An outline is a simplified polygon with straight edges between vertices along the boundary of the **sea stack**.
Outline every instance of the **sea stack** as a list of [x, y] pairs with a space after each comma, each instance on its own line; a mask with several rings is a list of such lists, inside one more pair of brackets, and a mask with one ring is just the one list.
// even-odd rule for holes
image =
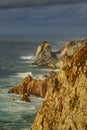
[[[37, 48], [36, 54], [35, 55], [35, 59], [33, 64], [35, 65], [42, 66], [46, 66], [50, 63], [56, 64], [55, 63], [57, 60], [57, 58], [54, 52], [51, 51], [51, 47], [49, 43], [50, 42], [44, 41], [46, 42], [43, 42], [40, 44], [39, 45]], [[54, 68], [56, 67], [54, 66], [53, 66]]]

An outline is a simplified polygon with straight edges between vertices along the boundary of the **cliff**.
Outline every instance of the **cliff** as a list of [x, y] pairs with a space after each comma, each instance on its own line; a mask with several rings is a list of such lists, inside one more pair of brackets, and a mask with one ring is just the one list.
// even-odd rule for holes
[[80, 49], [76, 52], [75, 53], [70, 62], [57, 74], [57, 78], [53, 80], [52, 84], [48, 87], [48, 91], [47, 92], [43, 103], [37, 115], [33, 125], [32, 128], [32, 130], [87, 130], [87, 40], [85, 40], [83, 46], [79, 48]]
[[28, 97], [29, 97], [31, 93], [31, 95], [35, 95], [35, 96], [44, 98], [46, 94], [48, 87], [49, 85], [50, 87], [50, 85], [56, 78], [56, 73], [54, 72], [49, 72], [51, 73], [47, 73], [49, 74], [44, 76], [45, 78], [41, 80], [42, 79], [35, 79], [29, 75], [22, 80], [19, 84], [18, 86], [15, 86], [8, 91], [8, 93], [13, 93], [22, 95], [22, 96], [21, 100], [25, 101], [29, 101]]
[[65, 44], [61, 49], [55, 52], [52, 52], [50, 44], [46, 41], [40, 44], [39, 45], [37, 48], [36, 54], [35, 55], [35, 59], [33, 64], [36, 65], [40, 66], [44, 66], [48, 68], [52, 68], [54, 69], [58, 68], [61, 69], [66, 66], [68, 62], [72, 59], [73, 55], [75, 55], [75, 54], [77, 51], [79, 49], [83, 46], [85, 41], [87, 41], [87, 40], [82, 40], [78, 41], [70, 41], [66, 43]]
[[37, 48], [36, 54], [35, 55], [35, 59], [33, 65], [46, 66], [50, 63], [53, 63], [54, 64], [57, 60], [56, 54], [55, 53], [51, 51], [51, 47], [49, 43], [46, 41], [40, 44], [39, 45]]
[[[49, 66], [54, 68], [56, 67], [61, 69], [66, 68], [67, 64], [69, 65], [72, 60], [73, 62], [73, 58], [76, 54], [79, 49], [82, 48], [87, 41], [87, 40], [82, 40], [80, 41], [71, 41], [65, 44], [63, 48], [62, 47], [59, 51], [55, 52], [52, 52], [51, 49], [50, 44], [47, 42], [46, 41], [42, 43], [38, 46], [38, 48], [36, 52], [36, 57], [34, 63], [39, 63], [39, 66], [41, 62], [46, 68], [46, 66], [50, 67]], [[30, 94], [33, 95], [44, 98], [46, 94], [47, 90], [52, 83], [53, 83], [56, 78], [57, 74], [55, 72], [51, 72], [47, 75], [45, 75], [43, 80], [37, 79], [35, 79], [29, 75], [22, 80], [19, 84], [20, 85], [15, 86], [8, 91], [8, 93], [12, 93], [21, 94], [21, 100], [26, 101], [30, 101], [29, 98]], [[60, 55], [59, 58], [55, 56], [58, 54]], [[74, 77], [75, 79], [75, 76]]]

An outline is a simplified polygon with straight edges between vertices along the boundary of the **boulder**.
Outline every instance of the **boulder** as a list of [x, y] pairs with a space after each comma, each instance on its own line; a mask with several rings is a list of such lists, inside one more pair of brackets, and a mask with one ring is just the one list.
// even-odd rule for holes
[[23, 94], [25, 95], [22, 95], [21, 100], [22, 101], [30, 102], [30, 100], [27, 94]]
[[84, 45], [78, 50], [72, 58], [69, 64], [61, 70], [58, 73], [56, 78], [50, 85], [48, 89], [43, 103], [36, 117], [32, 127], [32, 130], [87, 130], [87, 41], [84, 41]]

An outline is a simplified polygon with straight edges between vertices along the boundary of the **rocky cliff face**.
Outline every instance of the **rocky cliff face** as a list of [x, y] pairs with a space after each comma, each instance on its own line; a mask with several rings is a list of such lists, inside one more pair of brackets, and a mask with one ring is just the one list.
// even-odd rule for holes
[[23, 79], [23, 80], [19, 85], [12, 88], [8, 91], [8, 93], [12, 93], [21, 94], [22, 96], [21, 100], [24, 101], [29, 101], [28, 97], [31, 93], [31, 95], [35, 95], [35, 96], [44, 98], [46, 94], [47, 90], [50, 85], [54, 80], [55, 78], [56, 80], [56, 73], [55, 72], [51, 72], [47, 75], [45, 75], [45, 79], [41, 80], [39, 79], [35, 79], [29, 75]]
[[47, 66], [48, 63], [55, 63], [57, 59], [56, 55], [54, 55], [56, 54], [51, 51], [51, 47], [49, 43], [45, 41], [46, 42], [41, 43], [38, 47], [36, 52], [35, 59], [33, 64], [36, 65], [43, 66]]
[[[40, 44], [37, 48], [36, 54], [35, 55], [35, 59], [33, 64], [41, 66], [45, 66], [46, 67], [55, 69], [57, 68], [61, 69], [66, 66], [68, 62], [72, 59], [73, 55], [75, 55], [75, 54], [79, 48], [81, 48], [84, 44], [85, 41], [87, 41], [87, 40], [82, 40], [80, 41], [72, 41], [65, 43], [65, 45], [59, 50], [55, 52], [53, 52], [51, 51], [51, 47], [49, 43], [48, 42], [44, 42]], [[58, 54], [59, 56], [59, 57], [57, 56]]]
[[46, 94], [45, 99], [37, 115], [33, 125], [32, 128], [32, 130], [87, 130], [87, 42], [85, 39], [84, 44], [75, 54], [72, 59], [67, 66], [57, 74], [57, 78], [53, 80], [52, 84], [50, 85]]

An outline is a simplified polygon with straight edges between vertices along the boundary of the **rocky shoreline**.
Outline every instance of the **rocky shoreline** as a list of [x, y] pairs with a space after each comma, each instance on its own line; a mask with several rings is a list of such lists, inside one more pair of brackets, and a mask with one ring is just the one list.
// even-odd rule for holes
[[[72, 41], [65, 43], [65, 45], [59, 50], [55, 52], [53, 52], [51, 51], [51, 47], [49, 43], [46, 41], [40, 44], [39, 45], [37, 48], [35, 56], [35, 59], [33, 63], [32, 64], [34, 65], [41, 66], [46, 68], [59, 69], [61, 70], [70, 63], [72, 59], [79, 49], [83, 47], [83, 46], [87, 40], [83, 40], [81, 41]], [[55, 72], [49, 72], [51, 73], [47, 73], [49, 74], [47, 75], [42, 76], [45, 78], [43, 80], [37, 79], [35, 79], [29, 75], [23, 79], [23, 81], [17, 86], [15, 86], [8, 91], [8, 93], [13, 93], [20, 94], [22, 95], [21, 100], [26, 101], [31, 101], [27, 99], [30, 99], [28, 98], [30, 94], [33, 95], [44, 98], [46, 94], [48, 88], [56, 78], [57, 77], [57, 73]]]
[[72, 58], [75, 54], [84, 44], [86, 40], [85, 38], [85, 40], [77, 41], [70, 41], [66, 43], [65, 44], [61, 49], [55, 52], [52, 52], [50, 44], [46, 41], [40, 44], [39, 45], [37, 48], [36, 54], [35, 55], [35, 59], [33, 65], [44, 66], [48, 68], [57, 69], [57, 68], [62, 69], [63, 69]]
[[7, 92], [11, 93], [15, 93], [23, 95], [22, 96], [21, 100], [29, 101], [31, 101], [27, 99], [30, 94], [41, 97], [45, 97], [44, 101], [37, 115], [31, 130], [87, 130], [87, 39], [84, 40], [76, 41], [71, 41], [65, 44], [65, 46], [61, 49], [56, 52], [52, 52], [51, 49], [50, 44], [46, 41], [40, 44], [37, 49], [34, 62], [33, 65], [37, 65], [46, 67], [47, 68], [51, 68], [55, 69], [57, 68], [61, 70], [57, 73], [51, 72], [42, 80], [32, 78], [29, 74], [18, 86], [14, 87]]

